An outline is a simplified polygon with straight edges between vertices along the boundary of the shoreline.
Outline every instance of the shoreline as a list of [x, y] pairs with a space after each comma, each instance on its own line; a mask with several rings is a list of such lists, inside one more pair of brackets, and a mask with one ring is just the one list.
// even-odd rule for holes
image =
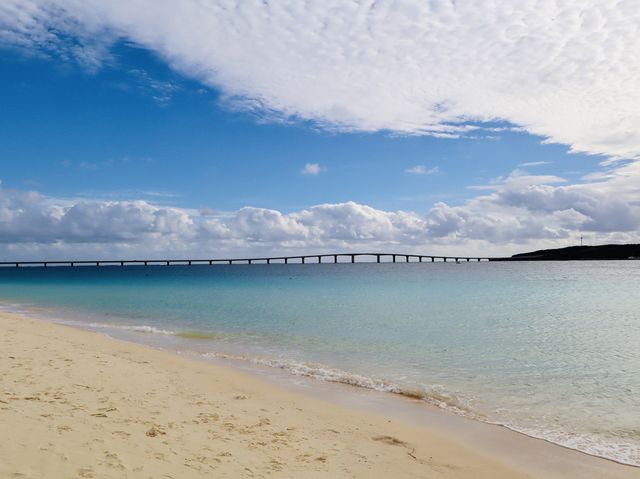
[[[496, 426], [454, 416], [384, 394], [370, 394], [369, 400], [380, 408], [379, 413], [352, 403], [354, 394], [333, 394], [344, 387], [318, 388], [307, 394], [230, 366], [192, 358], [117, 339], [102, 334], [9, 313], [0, 313], [0, 329], [3, 333], [3, 351], [12, 358], [3, 360], [0, 418], [15, 433], [15, 441], [0, 450], [0, 472], [8, 474], [22, 473], [29, 477], [64, 477], [120, 477], [125, 469], [133, 477], [148, 477], [152, 470], [176, 471], [179, 477], [198, 477], [212, 471], [231, 477], [258, 477], [276, 472], [282, 477], [296, 477], [303, 471], [307, 477], [413, 477], [508, 478], [527, 477], [640, 477], [640, 469], [572, 450]], [[388, 414], [389, 400], [408, 404], [403, 414]], [[217, 443], [231, 455], [219, 456], [211, 447]], [[170, 461], [166, 448], [181, 460]], [[212, 402], [210, 398], [223, 395], [225, 400]], [[104, 423], [112, 425], [109, 436], [104, 429]], [[112, 404], [118, 395], [125, 404]], [[512, 444], [506, 451], [499, 444]], [[17, 357], [23, 367], [14, 367]], [[139, 448], [137, 457], [129, 448]], [[410, 410], [419, 406], [422, 414]]]
[[[216, 364], [242, 371], [282, 388], [308, 396], [322, 396], [325, 400], [357, 409], [395, 417], [410, 423], [420, 422], [425, 414], [435, 414], [434, 419], [443, 419], [444, 426], [440, 432], [447, 435], [452, 423], [459, 423], [458, 435], [464, 437], [478, 422], [482, 424], [477, 435], [480, 444], [494, 444], [485, 451], [491, 454], [503, 454], [501, 449], [510, 447], [512, 441], [532, 441], [528, 447], [537, 447], [538, 440], [552, 449], [539, 451], [555, 457], [554, 448], [562, 448], [570, 453], [612, 462], [619, 465], [640, 469], [639, 465], [561, 443], [544, 436], [499, 422], [493, 422], [461, 405], [453, 398], [419, 393], [413, 389], [405, 389], [399, 385], [379, 378], [366, 376], [322, 364], [299, 362], [291, 363], [265, 357], [247, 355], [243, 352], [227, 353], [197, 352], [199, 348], [191, 349], [195, 344], [210, 346], [206, 341], [217, 338], [217, 334], [169, 330], [147, 325], [102, 324], [99, 317], [89, 323], [82, 319], [89, 313], [73, 313], [72, 319], [66, 316], [72, 311], [58, 311], [54, 313], [48, 308], [41, 309], [12, 303], [4, 311], [93, 333], [189, 358], [193, 360]], [[487, 433], [493, 428], [509, 431], [504, 441], [493, 442], [495, 434]], [[533, 461], [525, 453], [521, 459], [526, 467], [537, 466], [537, 457]], [[186, 339], [188, 343], [165, 343], [163, 338]], [[376, 406], [381, 398], [389, 399], [384, 410]], [[520, 452], [519, 448], [515, 448], [510, 452], [517, 457]], [[347, 397], [352, 399], [358, 395], [360, 402], [343, 399]], [[417, 407], [412, 411], [407, 411], [408, 405]], [[380, 396], [370, 404], [372, 398]], [[473, 448], [477, 444], [468, 444]]]
[[[197, 361], [221, 365], [245, 372], [268, 383], [295, 393], [318, 398], [336, 405], [364, 411], [399, 420], [411, 424], [420, 424], [448, 437], [489, 454], [499, 456], [505, 453], [499, 448], [507, 448], [512, 455], [519, 456], [514, 462], [521, 465], [538, 467], [539, 456], [532, 458], [529, 453], [522, 454], [521, 447], [530, 448], [538, 454], [545, 454], [550, 457], [561, 456], [566, 453], [575, 456], [570, 460], [603, 461], [632, 470], [637, 470], [640, 479], [640, 466], [593, 454], [554, 442], [548, 439], [527, 433], [500, 423], [489, 422], [479, 418], [454, 412], [450, 407], [439, 407], [420, 398], [398, 392], [385, 391], [348, 383], [318, 379], [311, 377], [294, 375], [287, 370], [239, 359], [219, 358], [204, 358], [200, 356], [188, 354], [184, 356]], [[560, 457], [560, 462], [567, 458]], [[540, 469], [549, 472], [548, 468]]]

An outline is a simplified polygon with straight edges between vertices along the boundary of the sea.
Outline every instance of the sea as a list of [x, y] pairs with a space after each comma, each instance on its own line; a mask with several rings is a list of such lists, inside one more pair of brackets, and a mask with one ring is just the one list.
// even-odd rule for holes
[[627, 464], [640, 466], [640, 261], [587, 261], [583, 262], [513, 262], [308, 264], [153, 266], [109, 266], [0, 268], [0, 309], [27, 314], [206, 359], [230, 359], [320, 381], [336, 382], [411, 397], [458, 415], [506, 427], [560, 445]]

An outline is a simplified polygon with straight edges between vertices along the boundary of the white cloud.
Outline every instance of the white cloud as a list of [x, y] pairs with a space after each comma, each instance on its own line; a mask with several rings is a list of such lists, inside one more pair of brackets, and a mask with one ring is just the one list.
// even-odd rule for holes
[[512, 189], [525, 188], [539, 184], [550, 184], [565, 183], [566, 179], [552, 175], [532, 175], [522, 169], [514, 169], [508, 177], [499, 176], [490, 180], [488, 184], [467, 186], [467, 189], [484, 191], [482, 190], [498, 190], [508, 186]]
[[533, 176], [517, 170], [507, 177], [495, 182], [492, 186], [492, 193], [473, 198], [461, 206], [452, 207], [442, 203], [438, 204], [428, 213], [427, 218], [432, 234], [446, 236], [450, 241], [482, 239], [497, 244], [510, 244], [540, 242], [573, 238], [580, 232], [590, 232], [595, 242], [619, 241], [637, 242], [640, 238], [640, 186], [636, 180], [640, 173], [640, 163], [633, 162], [608, 171], [607, 175], [596, 180], [572, 185], [563, 185], [564, 179], [552, 176]]
[[637, 159], [640, 155], [640, 82], [640, 26], [638, 4], [633, 0], [535, 1], [489, 0], [481, 2], [444, 0], [358, 1], [327, 0], [318, 2], [243, 0], [198, 1], [142, 0], [109, 3], [102, 0], [4, 0], [0, 6], [0, 42], [31, 51], [51, 53], [64, 60], [74, 58], [93, 69], [110, 60], [108, 46], [118, 38], [149, 48], [167, 61], [175, 70], [221, 90], [228, 102], [262, 113], [269, 118], [298, 118], [314, 121], [326, 128], [351, 131], [385, 131], [455, 137], [474, 130], [469, 124], [503, 120], [552, 141], [570, 145], [571, 150]]
[[174, 81], [160, 80], [153, 77], [144, 69], [137, 68], [129, 70], [128, 72], [137, 84], [138, 90], [148, 95], [158, 104], [164, 106], [168, 105], [171, 101], [174, 94], [180, 90], [180, 86]]
[[612, 169], [597, 179], [571, 185], [554, 176], [532, 175], [516, 170], [506, 177], [495, 180], [490, 190], [455, 207], [439, 201], [424, 214], [405, 211], [386, 211], [353, 202], [317, 205], [288, 213], [266, 208], [246, 207], [236, 211], [222, 212], [204, 208], [199, 211], [155, 204], [145, 200], [125, 201], [50, 198], [33, 191], [0, 189], [0, 258], [78, 258], [191, 256], [208, 257], [370, 250], [436, 254], [501, 255], [546, 247], [565, 246], [579, 242], [580, 235], [587, 234], [590, 242], [640, 242], [640, 185], [635, 179], [640, 173], [640, 162], [631, 162]]
[[531, 162], [526, 162], [518, 164], [518, 167], [533, 167], [547, 165], [553, 163], [549, 161], [533, 161]]
[[317, 163], [306, 163], [304, 167], [300, 172], [301, 174], [309, 176], [316, 176], [322, 172], [326, 170], [326, 168]]
[[427, 166], [421, 165], [417, 165], [403, 170], [407, 173], [417, 175], [429, 175], [436, 174], [440, 172], [439, 167], [437, 166], [430, 168], [425, 167]]

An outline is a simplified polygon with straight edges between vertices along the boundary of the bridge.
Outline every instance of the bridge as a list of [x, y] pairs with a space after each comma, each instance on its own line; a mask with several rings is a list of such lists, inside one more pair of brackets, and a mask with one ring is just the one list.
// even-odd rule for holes
[[[434, 262], [463, 262], [498, 261], [507, 259], [496, 257], [439, 256], [429, 255], [382, 253], [335, 253], [333, 254], [323, 254], [265, 257], [241, 258], [209, 259], [149, 259], [141, 260], [137, 259], [131, 260], [65, 260], [43, 261], [16, 261], [0, 262], [0, 267], [37, 267], [66, 266], [70, 267], [81, 266], [140, 266], [163, 265], [168, 266], [179, 265], [258, 264], [302, 264], [313, 263], [318, 264], [329, 263], [392, 262], [411, 263]], [[356, 261], [362, 258], [366, 261]]]

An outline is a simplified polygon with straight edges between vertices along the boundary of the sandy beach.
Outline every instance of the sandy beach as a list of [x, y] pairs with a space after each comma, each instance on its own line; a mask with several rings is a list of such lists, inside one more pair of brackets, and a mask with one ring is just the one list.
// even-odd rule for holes
[[640, 477], [640, 470], [581, 455], [587, 460], [568, 462], [557, 475], [526, 467], [498, 454], [492, 455], [426, 427], [420, 427], [369, 412], [350, 409], [282, 389], [236, 369], [202, 362], [74, 328], [4, 313], [0, 317], [0, 478], [116, 478], [277, 477], [493, 478], [580, 477], [617, 478]]

